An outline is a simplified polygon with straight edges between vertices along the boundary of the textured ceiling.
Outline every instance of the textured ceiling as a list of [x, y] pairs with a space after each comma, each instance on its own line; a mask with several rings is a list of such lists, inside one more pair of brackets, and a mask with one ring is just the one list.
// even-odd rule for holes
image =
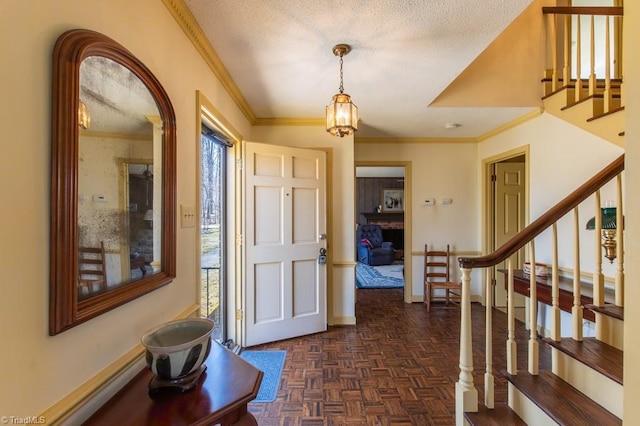
[[[478, 137], [531, 111], [536, 106], [499, 107], [478, 105], [477, 99], [471, 107], [428, 107], [522, 12], [533, 0], [188, 0], [184, 1], [247, 102], [254, 115], [259, 118], [323, 118], [324, 109], [339, 87], [339, 62], [332, 52], [334, 44], [345, 43], [352, 45], [352, 52], [344, 58], [344, 88], [359, 108], [361, 120], [357, 137], [442, 138]], [[443, 126], [451, 122], [463, 123], [461, 128], [448, 130]]]

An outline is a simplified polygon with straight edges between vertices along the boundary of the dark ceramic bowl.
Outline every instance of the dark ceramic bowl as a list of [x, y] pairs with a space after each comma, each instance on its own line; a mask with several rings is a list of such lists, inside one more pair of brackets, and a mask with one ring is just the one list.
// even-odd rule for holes
[[146, 349], [146, 363], [153, 373], [161, 379], [166, 380], [172, 380], [184, 377], [197, 370], [206, 359], [210, 351], [211, 337], [214, 327], [213, 321], [205, 318], [188, 318], [168, 322], [150, 330], [142, 337], [142, 343]]

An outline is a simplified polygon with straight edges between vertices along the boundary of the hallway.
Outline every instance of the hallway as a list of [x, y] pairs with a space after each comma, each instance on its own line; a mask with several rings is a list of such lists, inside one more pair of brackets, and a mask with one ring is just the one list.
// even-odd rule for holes
[[[259, 346], [251, 349], [285, 349], [287, 353], [281, 384], [276, 401], [269, 403], [249, 403], [249, 409], [260, 425], [453, 425], [455, 409], [455, 384], [458, 379], [459, 335], [459, 308], [434, 307], [429, 315], [421, 303], [404, 304], [402, 289], [385, 289], [381, 290], [358, 290], [356, 308], [357, 326], [330, 327], [327, 332]], [[497, 374], [505, 368], [506, 315], [494, 310], [494, 373], [496, 377], [496, 403], [506, 400], [506, 382]], [[472, 306], [472, 319], [474, 335], [474, 378], [481, 401], [484, 369], [484, 308], [475, 302]], [[519, 369], [526, 369], [526, 341], [529, 333], [519, 327], [517, 334]], [[544, 344], [540, 346], [541, 367], [548, 368], [550, 355]]]

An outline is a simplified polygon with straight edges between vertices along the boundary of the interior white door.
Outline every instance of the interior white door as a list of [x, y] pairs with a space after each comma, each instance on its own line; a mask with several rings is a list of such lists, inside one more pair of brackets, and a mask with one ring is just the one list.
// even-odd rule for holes
[[244, 160], [246, 223], [245, 254], [246, 278], [244, 336], [243, 345], [248, 346], [324, 331], [327, 327], [326, 312], [326, 264], [319, 264], [318, 260], [321, 249], [327, 250], [326, 231], [326, 166], [325, 153], [320, 151], [248, 142], [244, 143]]
[[[514, 236], [524, 227], [525, 215], [524, 205], [525, 195], [525, 164], [514, 162], [502, 162], [496, 164], [495, 209], [495, 244], [494, 251]], [[504, 286], [504, 274], [496, 273], [496, 283], [494, 295], [494, 307], [506, 307], [507, 292]], [[523, 260], [520, 250], [511, 257], [514, 269], [521, 269]], [[516, 294], [515, 306], [520, 307], [524, 306], [524, 296]], [[497, 268], [507, 268], [506, 261]]]

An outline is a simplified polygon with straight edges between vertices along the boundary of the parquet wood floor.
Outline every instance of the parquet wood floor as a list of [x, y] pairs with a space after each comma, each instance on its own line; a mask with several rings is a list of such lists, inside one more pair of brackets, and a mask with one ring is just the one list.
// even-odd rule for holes
[[[455, 386], [459, 373], [459, 308], [434, 306], [428, 314], [422, 303], [404, 304], [402, 289], [357, 290], [356, 316], [358, 325], [329, 327], [327, 332], [256, 346], [251, 349], [282, 349], [288, 351], [276, 401], [269, 403], [249, 403], [249, 410], [256, 418], [259, 425], [269, 426], [356, 425], [388, 426], [413, 425], [455, 425]], [[494, 372], [496, 383], [496, 401], [506, 401], [506, 382], [498, 373], [505, 368], [506, 315], [494, 310]], [[472, 304], [474, 360], [474, 379], [479, 392], [479, 400], [483, 400], [484, 350], [484, 308], [478, 304]], [[519, 328], [517, 335], [519, 369], [526, 369], [526, 360], [528, 332]], [[549, 349], [540, 344], [541, 368], [548, 368], [550, 364]]]

